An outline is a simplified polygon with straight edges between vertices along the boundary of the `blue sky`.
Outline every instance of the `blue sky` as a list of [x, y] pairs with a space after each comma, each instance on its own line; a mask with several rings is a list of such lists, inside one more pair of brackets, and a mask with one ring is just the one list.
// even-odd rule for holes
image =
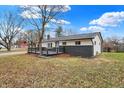
[[[116, 35], [120, 37], [124, 37], [124, 15], [123, 17], [124, 11], [124, 6], [120, 6], [114, 5], [116, 6], [108, 5], [110, 6], [104, 5], [105, 6], [99, 5], [72, 5], [70, 10], [64, 13], [64, 16], [63, 14], [62, 19], [67, 21], [71, 23], [63, 26], [66, 28], [71, 29], [76, 33], [78, 34], [80, 33], [84, 33], [91, 32], [97, 30], [101, 30], [103, 37], [114, 36]], [[21, 11], [16, 12], [19, 8], [19, 6], [0, 6], [0, 13], [7, 11], [12, 11], [17, 14], [21, 14], [23, 12]], [[110, 21], [108, 18], [111, 16]], [[30, 27], [31, 26], [28, 26], [28, 30]], [[25, 29], [27, 29], [26, 27]], [[82, 31], [81, 29], [82, 27]], [[96, 21], [93, 21], [94, 20]]]
[[[96, 5], [98, 6], [94, 5], [95, 6], [91, 5], [93, 6], [89, 5], [89, 6], [87, 5], [83, 6], [85, 5], [81, 6], [83, 5], [79, 6], [71, 6], [71, 11], [70, 11], [66, 13], [67, 15], [68, 22], [69, 21], [71, 21], [71, 25], [75, 28], [76, 28], [77, 31], [81, 33], [87, 32], [87, 31], [80, 31], [80, 28], [83, 27], [88, 27], [90, 26], [89, 23], [91, 21], [94, 19], [97, 19], [101, 17], [104, 13], [113, 12], [119, 12], [124, 11], [124, 6], [107, 6], [103, 5], [105, 6]], [[115, 27], [102, 27], [105, 28], [105, 29], [107, 31], [101, 32], [104, 37], [113, 36], [117, 35], [118, 36], [124, 36], [124, 22], [121, 23], [117, 25], [119, 26]], [[89, 32], [91, 31], [88, 31], [88, 33]]]

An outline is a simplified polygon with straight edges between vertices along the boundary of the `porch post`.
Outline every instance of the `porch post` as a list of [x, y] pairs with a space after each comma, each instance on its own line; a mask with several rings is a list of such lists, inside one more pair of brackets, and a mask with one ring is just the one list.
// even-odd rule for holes
[[57, 41], [55, 42], [56, 50], [57, 55], [59, 52], [59, 41]]
[[58, 46], [57, 48], [57, 55], [58, 53]]
[[32, 41], [31, 43], [31, 54], [32, 52]]
[[36, 43], [35, 45], [35, 55], [36, 53]]
[[40, 51], [43, 56], [43, 48], [40, 47]]
[[47, 57], [48, 55], [48, 47], [47, 49]]

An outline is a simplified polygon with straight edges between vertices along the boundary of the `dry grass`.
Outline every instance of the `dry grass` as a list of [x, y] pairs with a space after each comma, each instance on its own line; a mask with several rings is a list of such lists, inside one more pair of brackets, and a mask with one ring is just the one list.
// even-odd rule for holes
[[[53, 57], [49, 58], [39, 58], [32, 55], [18, 55], [14, 56], [0, 57], [0, 87], [124, 87], [124, 64], [123, 59], [124, 61], [124, 55], [123, 53], [119, 54], [110, 54], [104, 53], [104, 54], [96, 58], [87, 59], [78, 57], [62, 56]], [[118, 56], [116, 55], [120, 55], [120, 57], [116, 57], [112, 58], [112, 56]]]
[[12, 48], [11, 51], [7, 51], [7, 49], [3, 48], [0, 50], [0, 53], [12, 52], [23, 51], [27, 51], [27, 48]]

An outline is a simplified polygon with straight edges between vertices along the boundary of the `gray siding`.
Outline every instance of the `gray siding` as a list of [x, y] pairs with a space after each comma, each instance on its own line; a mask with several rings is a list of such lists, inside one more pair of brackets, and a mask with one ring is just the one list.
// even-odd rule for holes
[[93, 46], [66, 46], [62, 47], [62, 45], [59, 50], [59, 51], [70, 54], [70, 55], [77, 56], [85, 57], [89, 57], [93, 56]]
[[[75, 56], [88, 57], [92, 57], [93, 55], [93, 46], [92, 45], [89, 45], [85, 46], [59, 46], [59, 48], [55, 48], [47, 49], [43, 48], [43, 51], [47, 52], [48, 51], [50, 53], [54, 52], [58, 53], [62, 52], [60, 53], [66, 53], [70, 55]], [[38, 48], [28, 48], [28, 53], [36, 53], [40, 50]], [[53, 54], [49, 54], [47, 55], [51, 55]]]

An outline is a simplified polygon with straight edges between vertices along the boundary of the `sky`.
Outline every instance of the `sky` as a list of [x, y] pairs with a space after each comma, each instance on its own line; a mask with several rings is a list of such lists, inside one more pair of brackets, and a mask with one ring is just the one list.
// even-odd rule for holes
[[[112, 36], [124, 37], [124, 6], [122, 5], [116, 6], [118, 5], [111, 6], [113, 5], [72, 5], [67, 7], [69, 7], [69, 10], [63, 13], [63, 14], [58, 22], [61, 22], [65, 24], [62, 24], [63, 28], [69, 29], [74, 30], [72, 31], [76, 34], [79, 34], [93, 32], [101, 32], [103, 37], [104, 38]], [[24, 11], [20, 11], [20, 6], [0, 6], [0, 14], [5, 12], [6, 11], [11, 11], [17, 14], [19, 15], [17, 16], [25, 17], [21, 15]], [[31, 25], [28, 25], [28, 26], [24, 28], [24, 30], [33, 29]], [[50, 24], [49, 26], [51, 26]]]

